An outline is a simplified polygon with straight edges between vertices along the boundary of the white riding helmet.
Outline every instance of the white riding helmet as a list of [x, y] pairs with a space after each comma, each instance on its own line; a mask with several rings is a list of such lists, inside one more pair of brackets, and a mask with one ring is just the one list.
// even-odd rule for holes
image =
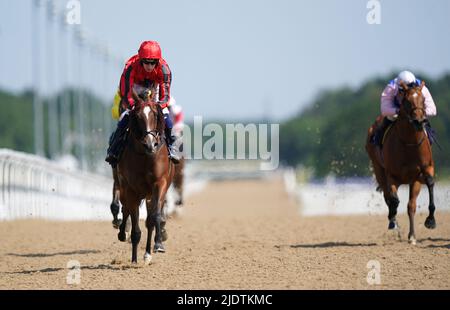
[[416, 78], [412, 72], [408, 71], [403, 71], [401, 72], [400, 72], [397, 78], [397, 82], [399, 85], [400, 81], [402, 81], [407, 85], [411, 84], [416, 82]]

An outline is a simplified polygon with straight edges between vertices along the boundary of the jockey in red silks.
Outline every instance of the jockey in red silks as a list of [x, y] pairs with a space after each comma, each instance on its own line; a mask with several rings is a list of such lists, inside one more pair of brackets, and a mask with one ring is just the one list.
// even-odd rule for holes
[[[397, 119], [400, 107], [400, 104], [397, 99], [398, 94], [404, 92], [400, 84], [403, 82], [409, 87], [421, 86], [421, 80], [417, 79], [411, 71], [402, 71], [396, 78], [390, 81], [383, 91], [381, 97], [381, 114], [384, 116], [383, 121], [373, 136], [372, 141], [376, 145], [381, 146], [384, 134], [387, 128]], [[422, 90], [422, 94], [424, 98], [425, 113], [427, 117], [435, 116], [437, 113], [435, 104], [430, 92], [425, 85]], [[426, 126], [427, 132], [431, 127], [429, 121], [427, 120]]]
[[146, 41], [141, 44], [137, 55], [130, 58], [125, 65], [120, 81], [120, 88], [121, 106], [126, 109], [120, 116], [116, 131], [111, 136], [108, 150], [108, 154], [105, 160], [115, 167], [119, 160], [124, 147], [124, 143], [128, 124], [128, 118], [129, 111], [133, 108], [135, 103], [132, 94], [132, 89], [137, 85], [148, 87], [155, 84], [159, 87], [159, 103], [163, 112], [166, 128], [165, 135], [169, 150], [169, 156], [173, 162], [178, 163], [180, 158], [173, 146], [174, 138], [172, 134], [172, 129], [173, 125], [169, 113], [168, 104], [169, 104], [172, 75], [167, 62], [162, 58], [160, 45], [155, 41]]

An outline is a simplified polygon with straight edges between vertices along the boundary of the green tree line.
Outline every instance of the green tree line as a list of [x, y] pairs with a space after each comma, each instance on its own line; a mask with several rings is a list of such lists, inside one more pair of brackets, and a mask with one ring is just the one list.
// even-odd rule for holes
[[[34, 153], [34, 127], [33, 92], [28, 90], [17, 95], [0, 89], [0, 148], [7, 148], [30, 153]], [[52, 98], [42, 98], [44, 131], [44, 151], [46, 156], [50, 158], [49, 143], [49, 125], [48, 112], [49, 102], [56, 104], [57, 112], [57, 122], [60, 129], [65, 126], [68, 130], [68, 134], [65, 138], [61, 135], [57, 136], [60, 147], [59, 153], [70, 153], [77, 156], [77, 137], [80, 133], [78, 122], [79, 115], [78, 104], [78, 100], [79, 92], [72, 89], [66, 89], [57, 94]], [[106, 106], [103, 102], [90, 92], [82, 91], [84, 105], [84, 111], [83, 118], [87, 129], [85, 133], [87, 146], [88, 157], [96, 157], [98, 152], [104, 157], [105, 149], [111, 128], [105, 125], [112, 126], [115, 122], [108, 122], [105, 118], [111, 118], [110, 106]], [[62, 120], [66, 120], [69, 124], [61, 124]], [[61, 117], [64, 112], [68, 114], [65, 118]], [[63, 105], [67, 105], [64, 109]]]

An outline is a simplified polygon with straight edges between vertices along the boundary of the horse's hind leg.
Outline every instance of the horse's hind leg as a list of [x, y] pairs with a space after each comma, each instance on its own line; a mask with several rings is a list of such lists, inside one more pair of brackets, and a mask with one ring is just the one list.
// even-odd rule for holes
[[161, 226], [162, 221], [161, 208], [157, 208], [160, 209], [155, 212], [157, 213], [152, 214], [153, 218], [153, 220], [155, 223], [156, 232], [155, 235], [155, 240], [154, 251], [155, 253], [159, 252], [164, 253], [165, 249], [162, 242], [162, 224]]
[[429, 175], [429, 176], [426, 177], [426, 184], [428, 188], [429, 194], [429, 214], [425, 222], [425, 227], [429, 229], [433, 229], [436, 228], [436, 222], [434, 216], [435, 209], [434, 198], [434, 181], [433, 177]]
[[174, 178], [173, 183], [175, 191], [177, 194], [177, 198], [175, 202], [176, 207], [177, 206], [182, 206], [184, 201], [183, 198], [183, 194], [184, 174], [184, 162], [181, 162], [176, 168], [175, 167], [176, 171]]
[[408, 207], [408, 213], [410, 224], [410, 230], [408, 236], [408, 242], [414, 245], [416, 244], [415, 232], [414, 227], [414, 218], [416, 211], [416, 200], [420, 192], [421, 188], [421, 183], [418, 181], [413, 182], [415, 183], [410, 184], [409, 198]]
[[388, 178], [388, 192], [384, 192], [384, 197], [387, 204], [389, 208], [389, 213], [388, 217], [389, 221], [388, 229], [394, 229], [398, 228], [397, 221], [396, 222], [397, 209], [400, 201], [399, 200], [397, 193], [398, 185], [394, 183]]
[[168, 238], [168, 234], [166, 228], [165, 228], [167, 220], [167, 210], [168, 206], [167, 203], [167, 199], [165, 199], [163, 205], [161, 213], [161, 237], [163, 242], [165, 242]]
[[165, 200], [165, 196], [168, 188], [167, 184], [165, 181], [155, 186], [155, 192], [153, 196], [157, 199], [152, 200], [151, 211], [152, 220], [155, 224], [156, 231], [155, 236], [155, 240], [154, 251], [155, 253], [160, 252], [166, 252], [162, 242], [162, 224], [163, 220], [162, 213], [162, 208]]

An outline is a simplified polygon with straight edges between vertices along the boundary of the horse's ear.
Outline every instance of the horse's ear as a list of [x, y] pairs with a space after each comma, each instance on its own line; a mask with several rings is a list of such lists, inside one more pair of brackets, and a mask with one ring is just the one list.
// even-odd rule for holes
[[420, 91], [422, 91], [422, 90], [425, 85], [425, 81], [422, 81], [420, 85]]
[[408, 90], [408, 86], [403, 82], [405, 81], [400, 81], [400, 83], [399, 83], [402, 89], [406, 91]]

